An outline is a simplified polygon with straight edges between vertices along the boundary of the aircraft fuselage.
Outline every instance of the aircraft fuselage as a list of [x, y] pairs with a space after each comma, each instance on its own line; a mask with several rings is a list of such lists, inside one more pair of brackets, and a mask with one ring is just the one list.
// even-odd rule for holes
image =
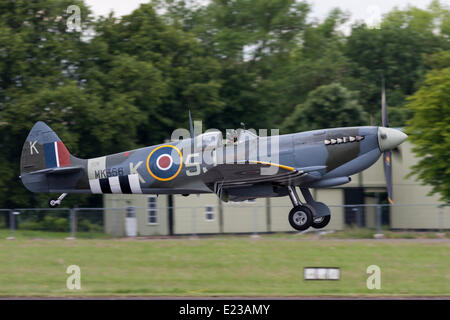
[[[34, 170], [22, 165], [22, 179], [29, 190], [36, 192], [80, 193], [128, 193], [171, 194], [214, 193], [213, 187], [206, 182], [204, 178], [208, 171], [219, 163], [237, 163], [250, 160], [260, 161], [258, 154], [249, 160], [251, 152], [248, 148], [239, 149], [246, 141], [229, 145], [220, 145], [206, 150], [192, 148], [193, 139], [186, 139], [90, 159], [80, 159], [70, 155], [67, 166], [83, 168], [70, 173], [49, 175], [29, 172]], [[381, 154], [379, 139], [379, 127], [366, 126], [326, 129], [303, 132], [278, 136], [278, 148], [272, 148], [269, 141], [270, 156], [277, 159], [277, 165], [283, 168], [314, 168], [301, 178], [292, 180], [292, 185], [303, 187], [330, 187], [348, 182], [350, 176], [367, 168], [377, 161]], [[48, 142], [30, 139], [24, 146], [23, 157], [26, 160], [44, 153], [44, 148]]]

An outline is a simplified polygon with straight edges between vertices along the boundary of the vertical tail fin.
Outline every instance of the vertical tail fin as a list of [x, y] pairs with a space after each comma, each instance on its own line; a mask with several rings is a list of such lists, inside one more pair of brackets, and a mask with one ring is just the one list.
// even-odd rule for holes
[[47, 192], [51, 189], [58, 189], [59, 183], [54, 187], [55, 182], [46, 175], [47, 169], [64, 168], [70, 169], [71, 163], [77, 159], [71, 155], [63, 143], [53, 130], [43, 122], [40, 121], [35, 124], [27, 137], [22, 150], [20, 167], [21, 173], [21, 180], [28, 190], [35, 192]]
[[71, 164], [71, 155], [63, 143], [53, 130], [43, 122], [39, 121], [33, 127], [28, 136], [22, 149], [21, 162], [21, 174], [28, 173], [44, 169], [68, 166]]

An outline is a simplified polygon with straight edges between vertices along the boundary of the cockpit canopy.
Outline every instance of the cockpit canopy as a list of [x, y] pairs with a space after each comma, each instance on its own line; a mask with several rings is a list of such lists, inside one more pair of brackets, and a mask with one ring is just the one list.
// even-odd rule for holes
[[195, 140], [197, 148], [197, 150], [210, 150], [221, 147], [222, 145], [222, 132], [217, 130], [218, 131], [212, 131], [206, 132], [196, 137]]
[[[209, 131], [195, 137], [196, 149], [200, 151], [211, 150], [219, 148], [223, 146], [223, 140], [222, 132], [218, 130]], [[258, 137], [256, 134], [249, 130], [238, 129], [239, 130], [227, 133], [227, 139], [224, 143], [229, 144], [239, 143], [252, 140], [253, 139], [257, 139]]]
[[240, 143], [245, 141], [249, 141], [258, 138], [258, 136], [253, 132], [249, 130], [245, 130], [243, 129], [238, 131], [239, 133], [237, 142]]

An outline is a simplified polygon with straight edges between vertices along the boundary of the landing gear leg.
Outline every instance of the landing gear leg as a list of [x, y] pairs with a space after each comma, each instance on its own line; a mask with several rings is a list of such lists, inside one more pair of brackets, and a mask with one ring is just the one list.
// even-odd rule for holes
[[329, 207], [323, 203], [315, 201], [312, 196], [308, 188], [300, 188], [303, 196], [307, 202], [306, 206], [311, 208], [314, 215], [313, 221], [311, 224], [312, 227], [318, 229], [324, 228], [330, 222], [331, 214]]
[[51, 199], [49, 202], [49, 206], [52, 207], [56, 207], [60, 205], [62, 201], [67, 195], [67, 193], [64, 193], [60, 195], [57, 199], [58, 200]]
[[289, 196], [294, 207], [290, 212], [288, 219], [291, 226], [295, 229], [301, 231], [305, 230], [309, 228], [313, 222], [313, 213], [311, 209], [307, 206], [302, 204], [299, 198], [294, 186], [288, 186]]
[[296, 191], [294, 186], [288, 186], [289, 196], [294, 207], [297, 206], [301, 205], [301, 202], [299, 197]]

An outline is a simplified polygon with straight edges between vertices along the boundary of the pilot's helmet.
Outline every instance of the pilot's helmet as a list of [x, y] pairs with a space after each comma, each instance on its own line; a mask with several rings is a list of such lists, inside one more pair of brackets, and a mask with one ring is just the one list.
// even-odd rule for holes
[[238, 132], [234, 129], [230, 129], [232, 130], [228, 130], [226, 131], [227, 139], [228, 141], [233, 142], [237, 142], [238, 136]]

